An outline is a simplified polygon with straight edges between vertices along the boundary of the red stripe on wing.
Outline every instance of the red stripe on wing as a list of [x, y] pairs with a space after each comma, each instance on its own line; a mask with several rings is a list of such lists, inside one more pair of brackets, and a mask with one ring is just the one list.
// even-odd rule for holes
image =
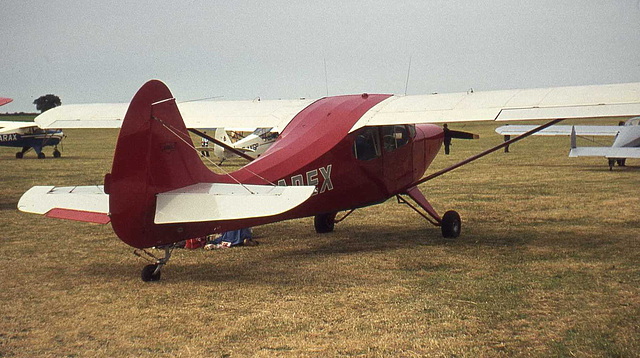
[[46, 217], [79, 221], [85, 222], [89, 222], [101, 224], [106, 224], [110, 222], [110, 218], [107, 214], [94, 212], [75, 210], [70, 209], [54, 208], [45, 214]]

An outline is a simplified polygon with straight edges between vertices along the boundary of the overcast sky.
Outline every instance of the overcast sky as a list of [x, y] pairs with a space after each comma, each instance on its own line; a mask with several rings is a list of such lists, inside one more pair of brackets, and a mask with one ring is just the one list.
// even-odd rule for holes
[[14, 102], [1, 108], [0, 112], [35, 111], [34, 99], [49, 92], [58, 95], [64, 104], [100, 102], [127, 102], [145, 81], [154, 78], [164, 81], [179, 101], [219, 96], [227, 100], [241, 99], [314, 98], [330, 95], [366, 92], [404, 94], [411, 59], [407, 94], [539, 87], [630, 82], [640, 82], [640, 2], [636, 0], [532, 0], [313, 1], [241, 1], [143, 1], [4, 0], [0, 6], [0, 97], [14, 98]]

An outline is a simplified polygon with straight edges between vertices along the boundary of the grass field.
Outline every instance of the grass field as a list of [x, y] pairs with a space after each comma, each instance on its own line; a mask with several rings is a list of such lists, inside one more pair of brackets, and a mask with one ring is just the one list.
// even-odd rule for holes
[[[39, 160], [30, 152], [23, 161], [14, 159], [15, 148], [0, 148], [0, 304], [0, 357], [174, 356], [179, 357], [305, 356], [564, 357], [637, 357], [640, 353], [640, 222], [638, 184], [640, 161], [627, 160], [628, 167], [609, 171], [604, 158], [567, 158], [569, 138], [532, 138], [512, 146], [510, 154], [497, 153], [420, 186], [438, 211], [457, 209], [464, 223], [460, 239], [442, 240], [439, 230], [394, 200], [355, 212], [331, 234], [316, 235], [311, 217], [253, 228], [259, 246], [214, 251], [176, 250], [159, 283], [143, 283], [139, 277], [144, 263], [105, 226], [55, 220], [18, 212], [15, 207], [21, 194], [33, 185], [99, 185], [110, 168], [117, 130], [68, 130], [62, 158]], [[456, 126], [482, 135], [479, 141], [454, 141], [452, 156], [440, 155], [427, 173], [443, 168], [502, 141], [493, 131], [495, 124]]]

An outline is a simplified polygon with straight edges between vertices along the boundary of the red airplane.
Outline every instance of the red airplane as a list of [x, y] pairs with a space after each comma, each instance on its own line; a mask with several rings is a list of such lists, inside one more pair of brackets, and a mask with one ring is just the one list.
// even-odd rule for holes
[[[292, 117], [274, 144], [261, 156], [235, 172], [226, 175], [213, 173], [204, 164], [192, 142], [189, 131], [202, 135], [198, 130], [187, 130], [179, 108], [169, 89], [160, 81], [152, 80], [145, 84], [133, 98], [122, 121], [111, 172], [105, 176], [104, 187], [34, 187], [25, 193], [18, 204], [20, 210], [58, 218], [111, 224], [117, 236], [126, 243], [138, 249], [154, 247], [164, 249], [165, 255], [143, 269], [143, 281], [158, 281], [162, 268], [169, 259], [175, 243], [188, 239], [295, 218], [315, 216], [315, 228], [318, 233], [333, 231], [337, 213], [380, 203], [394, 196], [420, 213], [418, 206], [427, 213], [421, 215], [441, 229], [443, 237], [454, 238], [459, 236], [461, 228], [460, 216], [453, 210], [439, 216], [419, 189], [418, 185], [545, 128], [564, 118], [591, 118], [605, 116], [629, 117], [640, 114], [640, 83], [538, 90], [488, 92], [484, 95], [470, 93], [454, 95], [467, 99], [466, 105], [449, 107], [456, 113], [447, 113], [437, 107], [435, 113], [426, 113], [421, 104], [446, 101], [451, 96], [441, 95], [396, 97], [378, 94], [368, 94], [328, 97], [312, 101]], [[495, 147], [439, 172], [423, 177], [446, 137], [441, 126], [419, 122], [532, 119], [530, 117], [554, 120], [524, 135]], [[405, 110], [406, 106], [419, 108], [419, 120]], [[473, 113], [469, 109], [469, 103], [481, 102]], [[579, 100], [567, 98], [567, 93], [579, 93]], [[487, 98], [500, 98], [497, 104], [487, 102]], [[534, 104], [523, 106], [524, 97]], [[406, 197], [412, 198], [417, 207], [407, 202]], [[539, 112], [547, 107], [552, 109], [545, 113]], [[550, 102], [549, 106], [538, 96]]]
[[0, 97], [0, 106], [7, 104], [13, 101], [13, 99], [9, 98]]

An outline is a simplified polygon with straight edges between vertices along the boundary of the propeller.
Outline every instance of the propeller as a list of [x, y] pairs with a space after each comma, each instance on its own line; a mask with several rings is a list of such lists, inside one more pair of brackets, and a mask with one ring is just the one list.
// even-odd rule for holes
[[443, 129], [444, 134], [444, 138], [445, 154], [448, 155], [450, 151], [451, 138], [462, 139], [478, 139], [479, 135], [474, 133], [462, 131], [454, 130], [450, 130], [446, 124], [444, 124]]

